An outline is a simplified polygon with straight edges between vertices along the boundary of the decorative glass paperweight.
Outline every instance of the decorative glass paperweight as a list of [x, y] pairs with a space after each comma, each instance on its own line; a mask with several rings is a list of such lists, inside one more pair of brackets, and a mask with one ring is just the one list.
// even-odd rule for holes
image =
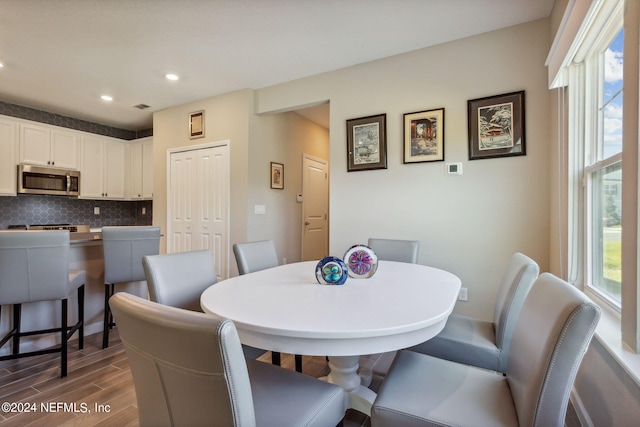
[[316, 276], [318, 283], [328, 285], [341, 285], [345, 283], [348, 277], [348, 272], [347, 267], [341, 259], [330, 256], [319, 261], [316, 267]]
[[371, 278], [375, 273], [378, 266], [378, 259], [374, 251], [369, 247], [365, 245], [354, 245], [346, 251], [343, 260], [347, 267], [349, 276], [355, 278]]

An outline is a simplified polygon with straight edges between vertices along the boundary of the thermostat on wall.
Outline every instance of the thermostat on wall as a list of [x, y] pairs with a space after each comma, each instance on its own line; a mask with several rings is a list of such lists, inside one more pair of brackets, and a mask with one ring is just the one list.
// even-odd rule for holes
[[462, 175], [462, 163], [460, 162], [455, 162], [453, 163], [446, 163], [446, 174], [451, 175]]

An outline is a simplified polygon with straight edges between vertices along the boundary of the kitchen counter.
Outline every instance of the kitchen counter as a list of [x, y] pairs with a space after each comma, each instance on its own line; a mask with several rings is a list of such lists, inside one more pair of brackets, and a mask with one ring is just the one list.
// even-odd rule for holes
[[90, 241], [102, 241], [102, 235], [100, 231], [90, 231], [88, 232], [76, 232], [70, 233], [70, 238], [71, 244]]

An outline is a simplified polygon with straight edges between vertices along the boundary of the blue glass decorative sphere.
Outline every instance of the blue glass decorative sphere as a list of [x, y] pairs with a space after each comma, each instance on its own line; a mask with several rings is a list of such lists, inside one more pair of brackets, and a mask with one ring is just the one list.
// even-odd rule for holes
[[344, 262], [340, 259], [335, 257], [329, 256], [319, 261], [316, 267], [316, 278], [318, 283], [328, 285], [341, 285], [346, 282], [348, 275], [348, 269]]

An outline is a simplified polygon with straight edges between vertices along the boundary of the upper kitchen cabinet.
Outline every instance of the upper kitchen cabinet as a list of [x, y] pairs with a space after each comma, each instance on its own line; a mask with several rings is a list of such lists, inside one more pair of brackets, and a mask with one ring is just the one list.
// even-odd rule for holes
[[138, 140], [132, 142], [131, 146], [130, 179], [130, 199], [135, 200], [143, 199], [150, 200], [153, 196], [153, 139], [151, 137]]
[[127, 159], [127, 143], [116, 140], [95, 136], [82, 136], [82, 151], [80, 197], [91, 199], [125, 199], [126, 194], [125, 180]]
[[19, 161], [20, 163], [78, 170], [80, 166], [79, 157], [80, 148], [79, 137], [76, 132], [62, 130], [56, 127], [52, 127], [27, 123], [20, 123]]
[[0, 195], [15, 196], [17, 187], [16, 179], [17, 175], [16, 163], [17, 159], [18, 145], [17, 130], [18, 126], [16, 122], [12, 120], [7, 120], [0, 117]]

